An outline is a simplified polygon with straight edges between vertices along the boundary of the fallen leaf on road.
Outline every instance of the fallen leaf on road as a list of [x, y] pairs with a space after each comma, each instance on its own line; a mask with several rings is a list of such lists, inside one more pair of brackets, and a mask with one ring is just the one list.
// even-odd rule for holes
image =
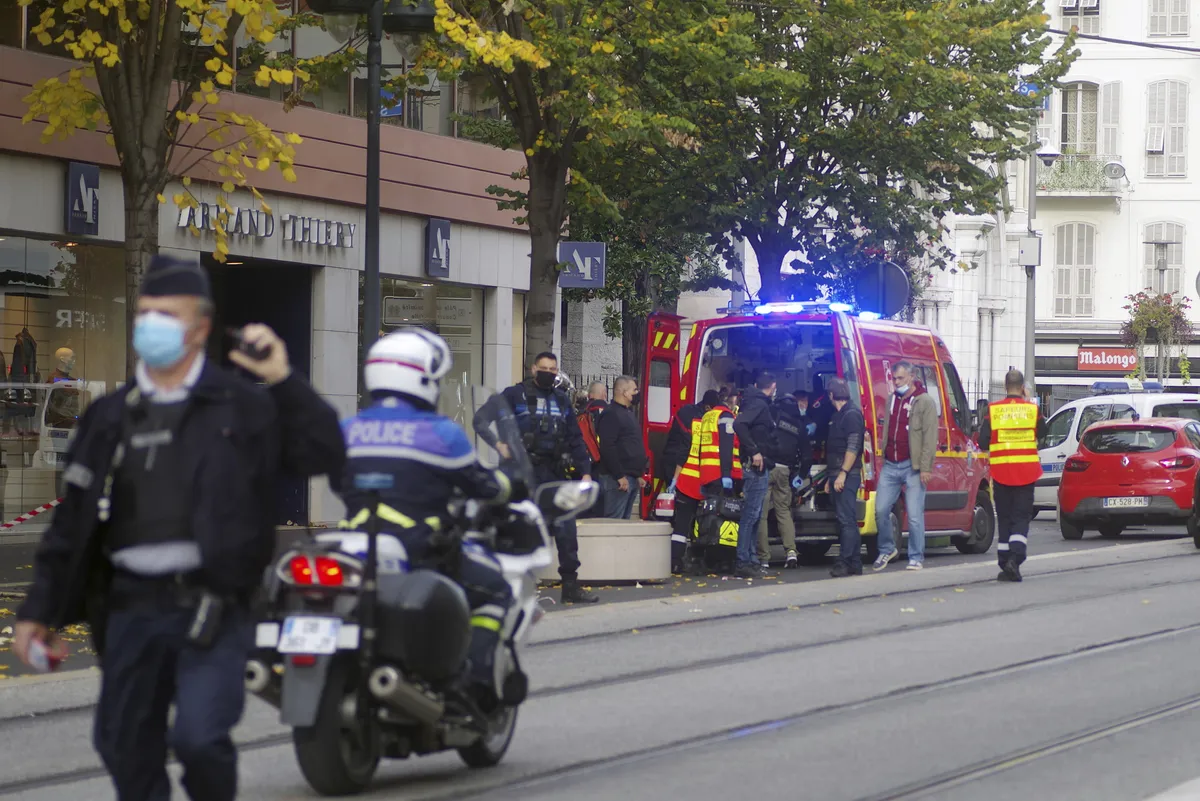
[[1142, 604], [1149, 604], [1152, 602], [1148, 599], [1143, 599], [1142, 602]]
[[831, 611], [835, 614], [839, 615], [843, 614], [841, 610], [836, 608], [835, 608]]
[[12, 636], [13, 632], [13, 626], [8, 626], [0, 630], [0, 634]]
[[936, 597], [932, 599], [933, 602], [940, 603], [945, 602], [945, 599], [937, 597]]
[[701, 582], [703, 583], [698, 583], [697, 586], [698, 588], [707, 586], [707, 582]]
[[635, 628], [636, 629], [632, 629], [631, 632], [633, 634], [639, 634], [640, 632], [639, 630]]
[[801, 609], [801, 607], [794, 605], [789, 605], [788, 608], [789, 610], [796, 611]]
[[965, 588], [955, 588], [954, 591], [958, 593], [962, 593], [965, 592]]
[[899, 610], [903, 613], [915, 613], [915, 608], [909, 607], [904, 607]]
[[701, 613], [703, 609], [698, 608], [694, 608], [690, 610], [693, 613]]

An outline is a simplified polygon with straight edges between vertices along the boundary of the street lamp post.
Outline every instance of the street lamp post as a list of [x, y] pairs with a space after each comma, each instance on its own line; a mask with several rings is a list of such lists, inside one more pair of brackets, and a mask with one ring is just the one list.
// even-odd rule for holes
[[[1028, 383], [1036, 388], [1035, 369], [1036, 345], [1036, 267], [1028, 262], [1025, 267], [1026, 273], [1025, 357], [1025, 376]], [[1036, 215], [1038, 160], [1048, 168], [1052, 167], [1058, 157], [1058, 153], [1046, 152], [1035, 152], [1031, 149], [1029, 156], [1028, 178], [1027, 225], [1028, 235], [1032, 237], [1038, 236], [1032, 223]], [[1037, 142], [1036, 115], [1030, 132], [1032, 142]]]
[[415, 36], [433, 32], [435, 12], [432, 0], [309, 0], [309, 6], [314, 12], [324, 15], [327, 30], [337, 38], [349, 39], [356, 30], [358, 16], [366, 14], [368, 18], [368, 46], [367, 55], [368, 87], [366, 177], [364, 242], [363, 349], [364, 355], [378, 338], [381, 327], [381, 284], [379, 268], [380, 240], [380, 206], [381, 108], [382, 37], [384, 32]]

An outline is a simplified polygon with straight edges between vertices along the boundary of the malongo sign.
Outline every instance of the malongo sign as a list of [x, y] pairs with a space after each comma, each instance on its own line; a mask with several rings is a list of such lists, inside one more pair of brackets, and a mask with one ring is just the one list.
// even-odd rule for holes
[[1109, 348], [1088, 348], [1080, 347], [1077, 352], [1077, 369], [1081, 371], [1120, 371], [1129, 372], [1137, 367], [1137, 355], [1135, 350], [1131, 349]]

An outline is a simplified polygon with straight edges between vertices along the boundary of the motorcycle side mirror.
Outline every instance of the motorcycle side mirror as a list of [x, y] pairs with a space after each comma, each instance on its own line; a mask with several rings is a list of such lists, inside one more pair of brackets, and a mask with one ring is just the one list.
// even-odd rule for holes
[[582, 482], [569, 481], [547, 483], [539, 487], [535, 494], [534, 500], [548, 521], [560, 521], [574, 517], [590, 508], [596, 501], [599, 495], [599, 484], [591, 481]]

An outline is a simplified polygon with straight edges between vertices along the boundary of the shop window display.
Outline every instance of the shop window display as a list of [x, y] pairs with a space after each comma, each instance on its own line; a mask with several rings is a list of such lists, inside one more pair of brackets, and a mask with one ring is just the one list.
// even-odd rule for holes
[[[381, 335], [409, 326], [420, 326], [438, 334], [446, 340], [453, 354], [453, 370], [443, 381], [438, 411], [468, 428], [473, 417], [471, 387], [483, 383], [483, 294], [481, 290], [466, 287], [409, 280], [382, 276]], [[360, 276], [360, 305], [362, 297], [362, 280]], [[360, 396], [364, 396], [360, 373]]]
[[[62, 241], [47, 241], [0, 234], [0, 421], [0, 514], [5, 522], [56, 499], [60, 484], [62, 461], [78, 421], [92, 400], [118, 387], [125, 379], [125, 296], [123, 251], [118, 247]], [[21, 525], [13, 533], [37, 533], [49, 520], [48, 514]]]

